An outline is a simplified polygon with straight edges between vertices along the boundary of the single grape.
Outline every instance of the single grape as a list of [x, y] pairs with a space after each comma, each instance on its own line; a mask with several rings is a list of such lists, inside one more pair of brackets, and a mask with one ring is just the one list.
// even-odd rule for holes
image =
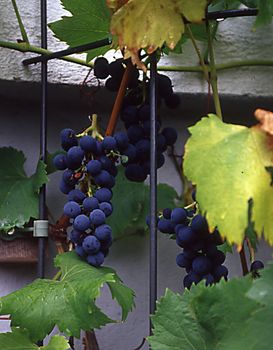
[[98, 240], [103, 241], [108, 241], [112, 239], [112, 230], [110, 226], [105, 224], [98, 226], [95, 230], [95, 236], [96, 236]]
[[100, 162], [103, 169], [108, 171], [108, 172], [112, 169], [113, 165], [113, 161], [106, 156], [104, 155], [102, 155], [99, 159]]
[[87, 260], [88, 264], [89, 264], [95, 267], [98, 267], [102, 265], [104, 261], [104, 255], [100, 250], [98, 253], [90, 255], [87, 256]]
[[84, 152], [81, 148], [77, 146], [74, 146], [70, 148], [67, 153], [67, 162], [68, 168], [74, 170], [78, 169], [81, 165], [84, 157]]
[[53, 163], [55, 167], [59, 170], [65, 170], [67, 167], [67, 156], [64, 154], [57, 154], [53, 159]]
[[70, 185], [66, 183], [62, 180], [61, 181], [59, 187], [60, 191], [65, 194], [67, 194], [72, 190], [73, 190], [75, 186]]
[[130, 124], [130, 125], [138, 123], [138, 108], [135, 106], [128, 106], [122, 110], [121, 115], [121, 120]]
[[93, 176], [94, 176], [98, 175], [101, 171], [102, 169], [102, 165], [100, 161], [96, 160], [92, 160], [90, 161], [89, 161], [86, 167], [87, 168], [87, 172]]
[[165, 208], [163, 211], [163, 217], [166, 219], [171, 219], [171, 217], [172, 209], [168, 208]]
[[201, 280], [202, 278], [199, 274], [195, 273], [192, 269], [189, 273], [190, 278], [193, 283], [198, 284]]
[[173, 91], [171, 79], [167, 76], [162, 74], [157, 74], [158, 90], [159, 96], [164, 97], [162, 98], [167, 98], [173, 94]]
[[75, 189], [71, 190], [68, 194], [68, 201], [74, 201], [80, 204], [81, 204], [86, 197], [86, 196], [81, 190], [77, 189]]
[[194, 243], [197, 239], [196, 233], [193, 231], [191, 227], [183, 226], [178, 231], [176, 236], [176, 240], [177, 244], [181, 247], [185, 247], [189, 246]]
[[82, 233], [78, 231], [73, 229], [69, 234], [69, 240], [75, 244], [80, 244], [82, 241], [81, 234]]
[[115, 61], [114, 61], [109, 64], [109, 74], [116, 80], [120, 82], [123, 76], [125, 69], [125, 68], [123, 64], [123, 59], [119, 59]]
[[62, 178], [65, 183], [71, 186], [73, 186], [77, 184], [78, 180], [74, 178], [75, 173], [74, 172], [74, 171], [70, 169], [66, 169], [63, 173]]
[[192, 283], [191, 277], [190, 275], [186, 275], [183, 280], [183, 284], [184, 288], [190, 289], [193, 282]]
[[86, 152], [95, 153], [97, 149], [97, 145], [96, 140], [92, 137], [88, 135], [86, 135], [82, 137], [79, 142], [80, 146], [84, 152]]
[[110, 188], [114, 187], [115, 183], [115, 179], [110, 173], [105, 170], [102, 170], [98, 175], [94, 177], [94, 179], [97, 185], [108, 188]]
[[135, 146], [131, 144], [129, 144], [129, 146], [121, 153], [124, 155], [128, 157], [128, 162], [131, 162], [135, 160], [137, 156], [137, 150]]
[[128, 164], [125, 170], [125, 175], [128, 180], [138, 182], [143, 182], [146, 178], [147, 177], [147, 173], [145, 173], [143, 168], [139, 165], [137, 164]]
[[173, 234], [174, 232], [174, 226], [170, 219], [161, 218], [158, 222], [158, 230], [162, 232], [162, 233]]
[[73, 201], [69, 201], [69, 202], [65, 204], [64, 209], [64, 215], [68, 216], [70, 218], [74, 218], [80, 214], [81, 214], [81, 208], [79, 204], [77, 202]]
[[67, 128], [65, 129], [63, 129], [60, 134], [61, 138], [61, 142], [62, 148], [66, 151], [68, 151], [71, 147], [76, 146], [77, 146], [78, 143], [76, 135], [74, 131], [74, 130]]
[[199, 256], [195, 258], [192, 263], [192, 268], [193, 272], [198, 273], [196, 274], [201, 275], [203, 276], [211, 272], [212, 268], [212, 264], [211, 260], [207, 257], [203, 256]]
[[226, 281], [227, 279], [228, 273], [228, 269], [223, 265], [219, 265], [214, 269], [213, 274], [215, 281], [216, 282], [220, 281], [220, 280], [223, 276]]
[[174, 145], [177, 139], [178, 135], [176, 130], [170, 127], [167, 127], [163, 129], [161, 133], [165, 137], [167, 146], [171, 146]]
[[102, 147], [105, 151], [109, 151], [114, 150], [117, 148], [117, 144], [115, 138], [111, 136], [107, 136], [103, 139], [102, 143]]
[[82, 246], [81, 245], [77, 245], [75, 249], [75, 253], [76, 252], [78, 256], [83, 257], [81, 258], [85, 257], [86, 254]]
[[109, 64], [106, 58], [102, 57], [97, 57], [94, 63], [94, 75], [99, 79], [106, 79], [109, 75]]
[[181, 253], [177, 255], [176, 259], [176, 263], [179, 267], [186, 268], [191, 268], [191, 261], [185, 257], [184, 253]]
[[133, 124], [128, 128], [127, 133], [130, 143], [134, 144], [140, 140], [143, 139], [144, 135], [144, 131], [143, 127], [137, 124]]
[[87, 254], [93, 254], [97, 253], [100, 249], [100, 243], [98, 239], [94, 236], [90, 235], [83, 240], [82, 246], [84, 250]]
[[256, 271], [264, 268], [264, 266], [263, 262], [259, 260], [256, 260], [251, 263], [250, 271]]
[[123, 132], [119, 132], [115, 133], [114, 137], [116, 141], [118, 150], [121, 151], [125, 150], [128, 146], [129, 144], [129, 140], [127, 134]]
[[137, 151], [137, 155], [141, 160], [145, 160], [149, 158], [150, 154], [150, 141], [146, 139], [141, 139], [143, 140], [138, 141], [135, 145]]
[[212, 274], [208, 274], [206, 275], [202, 278], [206, 281], [205, 285], [208, 286], [213, 284], [214, 282], [214, 276]]
[[208, 226], [207, 222], [205, 218], [199, 214], [192, 219], [191, 226], [194, 231], [200, 236], [205, 235], [209, 233]]
[[74, 229], [79, 231], [82, 232], [86, 231], [90, 226], [90, 222], [89, 218], [85, 215], [84, 214], [80, 214], [74, 219], [73, 226]]
[[112, 214], [113, 210], [112, 205], [108, 202], [101, 202], [99, 205], [99, 209], [100, 209], [104, 212], [106, 217], [110, 216]]
[[90, 215], [90, 220], [91, 224], [96, 225], [94, 226], [99, 226], [105, 223], [105, 221], [106, 217], [104, 212], [100, 209], [96, 209], [92, 211]]
[[183, 208], [174, 208], [171, 213], [171, 220], [175, 225], [184, 223], [187, 218], [187, 211]]
[[220, 265], [224, 263], [226, 257], [224, 253], [221, 251], [217, 250], [216, 254], [212, 256], [212, 260], [214, 265]]
[[90, 212], [95, 209], [98, 209], [99, 207], [99, 202], [97, 198], [93, 197], [88, 197], [83, 200], [83, 207], [86, 211]]
[[113, 195], [111, 190], [107, 188], [101, 188], [96, 191], [94, 196], [98, 199], [99, 202], [110, 202], [110, 199], [111, 201]]
[[106, 89], [112, 92], [117, 92], [119, 90], [120, 82], [111, 77], [106, 80], [105, 85]]
[[165, 152], [167, 148], [167, 145], [165, 136], [161, 134], [158, 134], [157, 137], [157, 150], [160, 152]]

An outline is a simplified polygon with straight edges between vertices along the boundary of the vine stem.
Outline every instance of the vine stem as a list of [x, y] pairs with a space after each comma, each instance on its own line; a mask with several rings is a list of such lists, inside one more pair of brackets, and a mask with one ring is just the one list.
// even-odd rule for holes
[[131, 62], [132, 61], [129, 61], [125, 70], [118, 92], [112, 111], [107, 127], [105, 134], [105, 136], [109, 136], [112, 135], [115, 129], [118, 120], [118, 116], [121, 109], [123, 100], [125, 95], [129, 80], [133, 66]]
[[192, 32], [189, 24], [186, 24], [186, 29], [191, 40], [200, 62], [202, 70], [203, 70], [204, 76], [207, 82], [209, 83], [210, 79], [208, 71], [208, 66], [206, 65], [201, 53], [197, 45], [196, 41]]
[[28, 44], [29, 44], [29, 40], [23, 23], [20, 15], [16, 1], [17, 0], [12, 0], [12, 3], [16, 16], [19, 26], [23, 41]]
[[52, 279], [53, 281], [57, 281], [61, 276], [62, 272], [60, 269], [54, 276]]
[[210, 62], [210, 82], [212, 87], [214, 103], [217, 116], [222, 120], [222, 113], [221, 106], [218, 89], [217, 78], [217, 72], [215, 64], [214, 50], [213, 45], [213, 39], [211, 31], [211, 26], [210, 22], [207, 22], [206, 25], [208, 36], [208, 46]]
[[240, 257], [241, 263], [243, 274], [243, 276], [247, 275], [249, 271], [248, 270], [247, 262], [245, 253], [244, 244], [243, 244], [239, 253]]

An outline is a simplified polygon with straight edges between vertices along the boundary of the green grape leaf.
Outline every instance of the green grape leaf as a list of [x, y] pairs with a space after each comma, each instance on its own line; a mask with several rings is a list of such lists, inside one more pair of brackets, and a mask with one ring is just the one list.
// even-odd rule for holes
[[273, 6], [273, 0], [259, 0], [258, 3], [258, 14], [255, 22], [254, 27], [258, 27], [269, 24], [272, 22]]
[[10, 147], [0, 148], [0, 160], [1, 164], [0, 173], [0, 195], [1, 199], [0, 204], [0, 231], [11, 231], [15, 227], [21, 227], [32, 218], [38, 218], [38, 195], [40, 187], [48, 181], [45, 169], [45, 164], [41, 161], [38, 162], [36, 172], [30, 177], [27, 176], [24, 170], [24, 164], [26, 159], [23, 152]]
[[65, 154], [65, 151], [59, 150], [52, 153], [47, 152], [46, 161], [46, 171], [48, 175], [49, 175], [57, 171], [59, 170], [55, 167], [55, 166], [53, 162], [54, 157], [59, 154]]
[[135, 57], [140, 49], [147, 49], [148, 53], [154, 52], [157, 48], [161, 48], [165, 42], [167, 47], [173, 50], [179, 41], [184, 31], [184, 23], [181, 16], [192, 22], [200, 22], [205, 16], [205, 11], [208, 1], [206, 0], [152, 0], [148, 1], [144, 0], [131, 0], [118, 9], [113, 15], [111, 21], [111, 29], [112, 33], [118, 36], [119, 45], [121, 49], [125, 48], [127, 52], [127, 56], [131, 56]]
[[12, 332], [4, 333], [0, 333], [0, 348], [4, 350], [66, 350], [70, 349], [68, 342], [64, 337], [58, 335], [52, 336], [48, 344], [48, 345], [40, 347], [33, 343], [29, 338], [27, 331], [17, 328], [12, 328]]
[[[273, 210], [273, 188], [270, 184], [272, 179], [266, 167], [271, 165], [273, 152], [269, 145], [269, 136], [257, 127], [249, 128], [242, 126], [223, 123], [216, 115], [209, 115], [190, 128], [191, 135], [185, 147], [184, 164], [185, 175], [197, 186], [197, 200], [202, 213], [206, 215], [211, 231], [217, 226], [222, 236], [227, 238], [228, 243], [241, 244], [248, 226], [248, 201], [253, 200], [252, 217], [253, 224], [258, 237], [264, 236], [269, 243], [273, 245], [273, 228], [272, 224]], [[266, 210], [264, 205], [266, 202]]]
[[[64, 9], [70, 12], [72, 16], [62, 16], [62, 19], [51, 23], [48, 25], [58, 39], [67, 43], [71, 47], [87, 44], [95, 41], [107, 38], [111, 35], [109, 34], [110, 18], [110, 13], [104, 0], [61, 0]], [[88, 62], [97, 56], [105, 54], [110, 49], [110, 45], [103, 47], [88, 51], [86, 60]]]
[[229, 253], [233, 253], [232, 248], [233, 247], [226, 242], [224, 242], [224, 243], [218, 246], [217, 245], [217, 249], [223, 252], [224, 254]]
[[208, 7], [208, 11], [211, 12], [224, 10], [237, 9], [240, 5], [242, 1], [234, 0], [213, 0]]
[[[113, 189], [113, 197], [112, 202], [114, 210], [112, 215], [107, 219], [107, 223], [112, 227], [114, 239], [118, 239], [129, 236], [127, 234], [143, 233], [147, 227], [146, 222], [146, 216], [149, 215], [149, 186], [142, 183], [130, 182], [125, 176], [123, 167], [120, 167], [118, 176], [116, 178], [116, 183]], [[162, 209], [166, 207], [175, 208], [175, 198], [177, 198], [177, 193], [171, 186], [164, 184], [158, 184], [158, 209]]]
[[70, 252], [59, 255], [55, 258], [55, 263], [56, 267], [60, 267], [62, 273], [60, 281], [43, 279], [39, 279], [25, 287], [0, 299], [0, 314], [11, 314], [12, 326], [22, 326], [28, 330], [33, 341], [42, 339], [51, 332], [56, 324], [60, 331], [70, 336], [80, 337], [80, 331], [98, 328], [114, 321], [102, 312], [95, 304], [95, 300], [100, 294], [100, 288], [106, 283], [111, 283], [111, 290], [114, 298], [119, 302], [123, 312], [123, 317], [126, 316], [133, 306], [133, 291], [123, 285], [120, 279], [113, 269], [105, 267], [97, 268], [90, 266], [86, 262], [81, 260], [74, 252]]
[[204, 350], [208, 349], [221, 350], [242, 350], [246, 349], [257, 350], [266, 350], [272, 347], [273, 336], [271, 326], [273, 319], [273, 266], [272, 264], [261, 273], [261, 278], [254, 281], [248, 276], [239, 279], [237, 278], [227, 282], [223, 281], [208, 288], [202, 283], [192, 287], [190, 291], [186, 290], [183, 295], [176, 294], [168, 290], [163, 298], [158, 302], [156, 314], [152, 316], [153, 330], [153, 336], [148, 338], [152, 350]]

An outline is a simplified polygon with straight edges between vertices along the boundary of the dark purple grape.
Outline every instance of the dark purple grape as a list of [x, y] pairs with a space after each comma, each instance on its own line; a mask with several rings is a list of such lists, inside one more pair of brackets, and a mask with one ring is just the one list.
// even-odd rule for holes
[[163, 98], [167, 98], [173, 94], [173, 91], [171, 79], [167, 76], [162, 74], [158, 74], [157, 76], [158, 90], [159, 96], [161, 96]]
[[192, 270], [197, 274], [203, 276], [211, 272], [212, 268], [212, 264], [211, 260], [207, 257], [203, 256], [199, 256], [195, 258], [192, 263]]
[[90, 255], [87, 256], [87, 260], [88, 264], [89, 264], [95, 267], [98, 267], [102, 265], [104, 261], [104, 255], [100, 250], [98, 253]]
[[57, 154], [53, 159], [53, 163], [55, 167], [59, 170], [65, 170], [67, 167], [67, 156], [64, 154]]
[[184, 254], [185, 253], [181, 253], [177, 255], [176, 260], [176, 264], [180, 267], [190, 269], [191, 267], [191, 260], [187, 259]]
[[103, 202], [99, 204], [99, 209], [101, 209], [104, 213], [106, 217], [110, 216], [112, 214], [113, 210], [112, 205], [108, 202]]
[[213, 277], [214, 275], [215, 282], [218, 282], [223, 276], [226, 281], [227, 279], [228, 273], [228, 269], [223, 265], [219, 265], [214, 269], [213, 273]]
[[221, 251], [217, 250], [216, 254], [211, 257], [214, 265], [220, 265], [224, 263], [226, 257], [225, 254]]
[[92, 211], [90, 215], [90, 222], [95, 226], [99, 226], [105, 223], [105, 221], [106, 217], [104, 212], [100, 209], [96, 209]]
[[176, 130], [170, 127], [167, 127], [163, 129], [161, 133], [165, 137], [167, 146], [171, 146], [174, 145], [177, 139], [178, 135]]
[[162, 232], [162, 233], [173, 234], [174, 232], [174, 226], [170, 219], [161, 218], [158, 222], [158, 230]]
[[138, 111], [138, 117], [140, 121], [145, 121], [150, 119], [150, 105], [144, 105], [140, 107]]
[[137, 123], [138, 123], [138, 108], [135, 106], [128, 106], [122, 110], [121, 115], [121, 120], [130, 124], [131, 125]]
[[117, 145], [115, 138], [111, 136], [107, 136], [103, 139], [102, 143], [102, 147], [105, 151], [109, 151], [114, 150], [116, 149]]
[[83, 200], [83, 207], [86, 211], [90, 212], [95, 209], [98, 209], [99, 207], [99, 202], [97, 198], [93, 197], [88, 197]]
[[59, 187], [60, 191], [65, 194], [67, 194], [72, 190], [73, 190], [75, 186], [70, 185], [66, 183], [62, 180], [61, 181]]
[[108, 188], [112, 188], [113, 187], [115, 183], [115, 179], [114, 178], [110, 173], [105, 170], [102, 170], [98, 175], [94, 177], [94, 179], [97, 185]]
[[143, 139], [144, 135], [144, 131], [143, 127], [137, 124], [133, 124], [128, 128], [127, 133], [130, 143], [132, 143], [134, 144], [140, 140]]
[[137, 154], [137, 155], [140, 159], [145, 160], [150, 157], [150, 141], [146, 139], [141, 139], [143, 140], [138, 141], [135, 146], [136, 146]]
[[184, 223], [187, 218], [187, 211], [183, 208], [174, 208], [171, 213], [171, 220], [175, 225]]
[[124, 65], [123, 64], [123, 59], [119, 59], [115, 61], [114, 61], [109, 64], [109, 73], [114, 79], [120, 83], [120, 82], [122, 79], [125, 69]]
[[208, 274], [206, 275], [202, 278], [206, 281], [205, 285], [208, 286], [213, 284], [214, 282], [214, 276], [212, 274]]
[[75, 244], [81, 244], [82, 240], [81, 236], [81, 232], [80, 232], [76, 230], [72, 230], [69, 234], [69, 240]]
[[114, 137], [116, 141], [118, 150], [121, 151], [125, 150], [128, 146], [129, 144], [129, 140], [127, 134], [123, 132], [119, 132], [115, 133]]
[[99, 202], [110, 202], [111, 198], [112, 200], [112, 195], [113, 195], [111, 190], [107, 188], [101, 188], [96, 191], [94, 196], [98, 199]]
[[183, 284], [184, 288], [190, 289], [193, 282], [192, 281], [190, 276], [188, 275], [186, 275], [183, 280]]
[[138, 182], [142, 182], [146, 180], [147, 174], [141, 166], [137, 164], [128, 164], [125, 170], [125, 175], [128, 180]]
[[75, 189], [71, 190], [68, 194], [68, 201], [74, 201], [81, 204], [86, 197], [86, 196], [81, 190], [77, 189]]
[[67, 153], [67, 164], [69, 169], [75, 170], [81, 167], [84, 156], [84, 152], [81, 148], [77, 146], [74, 146], [70, 148]]
[[75, 253], [76, 252], [78, 256], [83, 257], [81, 258], [85, 257], [86, 254], [84, 250], [81, 245], [77, 245], [75, 249]]
[[98, 239], [94, 236], [90, 235], [86, 237], [85, 238], [83, 241], [82, 246], [84, 250], [87, 254], [93, 254], [97, 253], [100, 249], [100, 243]]
[[79, 142], [80, 146], [84, 152], [86, 152], [95, 153], [97, 149], [97, 145], [96, 140], [92, 137], [88, 135], [86, 135], [82, 137]]
[[81, 214], [81, 208], [79, 204], [77, 202], [73, 201], [69, 201], [69, 202], [65, 204], [64, 209], [64, 215], [68, 216], [70, 218], [74, 218], [80, 214]]
[[128, 157], [128, 162], [130, 162], [134, 161], [137, 156], [137, 150], [135, 146], [131, 144], [129, 144], [129, 146], [122, 152], [123, 154], [124, 155]]
[[79, 214], [75, 219], [73, 223], [73, 228], [78, 231], [83, 232], [90, 228], [90, 222], [89, 218], [85, 215], [83, 214]]
[[101, 241], [106, 241], [112, 239], [112, 230], [110, 226], [105, 224], [98, 226], [95, 230], [95, 234], [98, 240], [99, 239]]
[[78, 180], [74, 178], [74, 174], [75, 174], [73, 170], [69, 169], [66, 169], [63, 173], [62, 178], [65, 183], [71, 186], [73, 186], [77, 184]]
[[163, 211], [163, 217], [166, 219], [171, 219], [171, 217], [172, 209], [168, 208], [165, 208]]
[[165, 162], [165, 158], [163, 154], [159, 153], [157, 155], [157, 169], [161, 168], [164, 164]]
[[263, 262], [259, 260], [256, 260], [251, 263], [250, 271], [256, 271], [264, 268], [264, 266]]
[[208, 226], [207, 222], [205, 218], [199, 214], [192, 219], [191, 226], [194, 231], [199, 235], [201, 236], [203, 235], [207, 235], [209, 232]]
[[104, 155], [102, 155], [99, 159], [100, 162], [103, 169], [108, 171], [108, 172], [112, 169], [113, 165], [113, 161], [106, 156]]
[[77, 146], [78, 143], [76, 135], [74, 131], [74, 130], [67, 128], [65, 129], [63, 129], [60, 134], [61, 138], [61, 142], [62, 148], [66, 151], [68, 151], [71, 147], [76, 146]]
[[94, 75], [99, 79], [106, 79], [109, 75], [109, 64], [106, 58], [102, 57], [97, 57], [94, 63]]
[[106, 80], [105, 85], [106, 89], [112, 92], [117, 92], [119, 90], [120, 82], [111, 77]]
[[167, 145], [165, 136], [161, 134], [158, 134], [157, 137], [157, 150], [160, 152], [165, 152], [167, 148]]
[[100, 161], [96, 160], [92, 160], [90, 161], [89, 161], [86, 167], [87, 168], [87, 172], [93, 176], [94, 176], [98, 175], [101, 171], [102, 169], [102, 165]]
[[185, 247], [189, 246], [194, 243], [197, 239], [196, 233], [191, 229], [191, 227], [184, 226], [179, 229], [176, 236], [176, 240], [177, 244], [181, 247]]

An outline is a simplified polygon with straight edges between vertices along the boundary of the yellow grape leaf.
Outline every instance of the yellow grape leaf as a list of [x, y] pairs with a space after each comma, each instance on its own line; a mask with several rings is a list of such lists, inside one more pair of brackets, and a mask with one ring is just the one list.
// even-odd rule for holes
[[224, 123], [216, 115], [205, 117], [190, 129], [191, 136], [186, 145], [184, 159], [184, 171], [189, 180], [197, 185], [197, 199], [202, 213], [205, 213], [211, 230], [217, 226], [222, 236], [227, 238], [228, 242], [240, 245], [243, 240], [248, 223], [248, 200], [253, 199], [252, 215], [251, 219], [254, 223], [254, 228], [260, 238], [263, 234], [268, 242], [273, 246], [273, 187], [271, 183], [271, 176], [266, 167], [273, 166], [273, 149], [270, 145], [270, 136], [257, 126], [252, 128]]
[[191, 19], [195, 22], [200, 21], [205, 15], [205, 11], [208, 1], [203, 0], [129, 0], [113, 14], [111, 22], [111, 30], [112, 34], [117, 35], [119, 40], [119, 45], [121, 49], [126, 48], [127, 56], [135, 56], [140, 49], [147, 49], [148, 53], [152, 53], [158, 48], [162, 47], [164, 43], [171, 49], [175, 47], [184, 32], [184, 24], [182, 16]]

